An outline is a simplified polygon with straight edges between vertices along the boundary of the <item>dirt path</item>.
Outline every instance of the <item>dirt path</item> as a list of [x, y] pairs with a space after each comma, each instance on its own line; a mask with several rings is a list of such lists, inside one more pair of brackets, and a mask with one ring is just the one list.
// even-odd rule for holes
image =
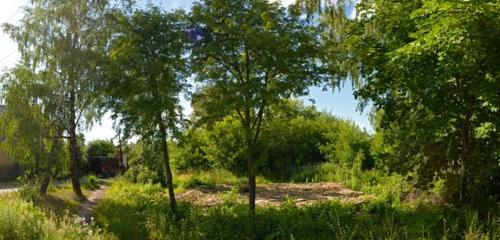
[[84, 223], [90, 224], [92, 220], [93, 212], [95, 205], [103, 198], [108, 187], [107, 185], [102, 185], [101, 184], [100, 189], [98, 189], [89, 193], [87, 197], [81, 204], [79, 209], [78, 210], [78, 214], [81, 218]]
[[[368, 196], [360, 192], [354, 191], [345, 187], [338, 183], [325, 182], [321, 183], [312, 183], [302, 184], [284, 183], [262, 184], [257, 184], [256, 204], [260, 206], [280, 206], [288, 199], [298, 206], [310, 205], [315, 203], [337, 199], [344, 202], [360, 203], [366, 201]], [[214, 187], [198, 186], [179, 194], [179, 199], [185, 201], [189, 201], [202, 206], [211, 206], [221, 204], [224, 200], [224, 195], [232, 190], [236, 186], [224, 185]], [[238, 201], [245, 202], [247, 193], [248, 192], [240, 190], [236, 197]]]

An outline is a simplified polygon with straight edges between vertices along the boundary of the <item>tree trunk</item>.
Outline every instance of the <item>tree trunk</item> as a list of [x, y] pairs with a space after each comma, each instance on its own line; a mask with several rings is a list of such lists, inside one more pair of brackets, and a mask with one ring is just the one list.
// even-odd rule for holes
[[80, 177], [79, 172], [79, 152], [76, 134], [70, 134], [70, 143], [69, 147], [70, 155], [70, 169], [72, 184], [73, 189], [74, 193], [78, 195], [79, 196], [83, 196], [79, 180]]
[[76, 130], [77, 130], [77, 123], [75, 105], [75, 93], [73, 90], [70, 94], [70, 102], [69, 125], [70, 125], [69, 130], [69, 139], [70, 165], [70, 169], [72, 184], [73, 189], [74, 193], [83, 198], [83, 195], [80, 184], [79, 179], [79, 170], [80, 154], [78, 146], [78, 142]]
[[248, 182], [248, 188], [249, 190], [248, 199], [250, 214], [250, 239], [256, 239], [256, 234], [255, 213], [256, 207], [255, 203], [256, 199], [256, 180], [255, 171], [256, 149], [256, 145], [254, 141], [252, 141], [251, 131], [247, 131], [247, 145], [248, 156], [247, 160]]
[[170, 207], [174, 215], [174, 217], [177, 217], [177, 211], [176, 202], [173, 183], [173, 177], [170, 166], [168, 149], [166, 128], [162, 118], [160, 114], [158, 114], [158, 121], [161, 140], [160, 139], [161, 146], [161, 150], [165, 168], [166, 178], [168, 190], [169, 195]]
[[56, 130], [53, 139], [50, 155], [47, 161], [47, 167], [44, 178], [43, 179], [40, 188], [40, 194], [41, 196], [45, 196], [52, 176], [52, 162], [56, 162], [55, 159], [56, 161], [58, 155], [60, 146], [59, 141], [59, 135], [58, 130]]
[[255, 215], [255, 210], [256, 190], [256, 186], [255, 165], [255, 146], [252, 142], [248, 143], [248, 155], [247, 164], [248, 176], [248, 180], [249, 196], [248, 194], [249, 208], [250, 210], [252, 215]]
[[471, 126], [470, 122], [470, 118], [467, 113], [466, 116], [462, 123], [460, 127], [461, 147], [460, 157], [462, 160], [462, 171], [460, 191], [460, 204], [466, 204], [474, 205], [474, 200], [477, 196], [476, 188], [472, 185], [474, 181], [474, 175], [473, 173], [475, 166], [473, 166], [473, 148], [472, 135], [470, 130]]

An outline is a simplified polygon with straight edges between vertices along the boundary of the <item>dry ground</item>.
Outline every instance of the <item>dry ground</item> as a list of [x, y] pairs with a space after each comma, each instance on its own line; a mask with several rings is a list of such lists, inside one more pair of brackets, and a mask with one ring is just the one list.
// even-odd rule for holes
[[[337, 199], [343, 202], [361, 203], [365, 201], [368, 196], [362, 193], [348, 189], [337, 183], [323, 182], [325, 183], [307, 183], [301, 184], [285, 183], [257, 184], [256, 203], [259, 206], [279, 206], [283, 204], [287, 198], [292, 200], [294, 204], [300, 206], [309, 205], [315, 203]], [[192, 202], [198, 205], [205, 206], [211, 206], [221, 204], [224, 200], [224, 195], [231, 191], [236, 186], [226, 185], [220, 185], [215, 187], [197, 186], [178, 195], [180, 200]], [[245, 190], [239, 190], [237, 198], [238, 201], [245, 202], [247, 193]]]

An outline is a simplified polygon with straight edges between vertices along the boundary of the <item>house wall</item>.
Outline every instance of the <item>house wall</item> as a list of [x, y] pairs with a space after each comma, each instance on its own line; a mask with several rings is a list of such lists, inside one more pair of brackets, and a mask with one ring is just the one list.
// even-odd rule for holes
[[6, 155], [4, 152], [0, 151], [0, 179], [3, 180], [10, 179], [14, 179], [19, 176], [20, 176], [21, 172], [21, 169], [17, 163]]

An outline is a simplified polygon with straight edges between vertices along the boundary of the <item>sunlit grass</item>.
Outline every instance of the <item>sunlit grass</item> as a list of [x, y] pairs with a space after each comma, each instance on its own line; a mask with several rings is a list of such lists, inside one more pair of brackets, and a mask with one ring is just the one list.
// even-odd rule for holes
[[50, 212], [44, 211], [33, 203], [22, 200], [19, 193], [0, 194], [0, 239], [21, 239], [32, 240], [47, 239], [55, 240], [90, 239], [116, 239], [111, 235], [103, 232], [92, 226], [86, 226], [81, 224], [79, 218], [68, 213], [63, 216], [58, 217]]
[[[238, 176], [234, 174], [227, 170], [221, 169], [210, 169], [212, 170], [201, 171], [203, 170], [184, 171], [180, 171], [175, 173], [174, 182], [176, 192], [182, 192], [192, 187], [201, 185], [209, 187], [217, 185], [229, 185], [236, 186], [242, 188], [246, 188], [247, 182], [247, 178]], [[256, 181], [258, 183], [269, 183], [270, 181], [261, 176], [257, 176]]]
[[[478, 214], [472, 211], [463, 211], [426, 204], [409, 205], [405, 204], [393, 204], [386, 199], [378, 198], [361, 204], [343, 203], [336, 201], [329, 201], [299, 208], [290, 202], [278, 207], [258, 207], [256, 214], [256, 239], [463, 239], [465, 235], [469, 239], [498, 239], [500, 235], [500, 220], [492, 217], [486, 221], [478, 221]], [[208, 208], [180, 202], [178, 208], [180, 220], [175, 222], [168, 203], [168, 195], [160, 185], [146, 184], [133, 184], [123, 181], [118, 181], [111, 186], [107, 195], [98, 205], [96, 209], [98, 223], [122, 239], [247, 239], [251, 236], [250, 215], [246, 204], [241, 204], [226, 197], [224, 203]]]

